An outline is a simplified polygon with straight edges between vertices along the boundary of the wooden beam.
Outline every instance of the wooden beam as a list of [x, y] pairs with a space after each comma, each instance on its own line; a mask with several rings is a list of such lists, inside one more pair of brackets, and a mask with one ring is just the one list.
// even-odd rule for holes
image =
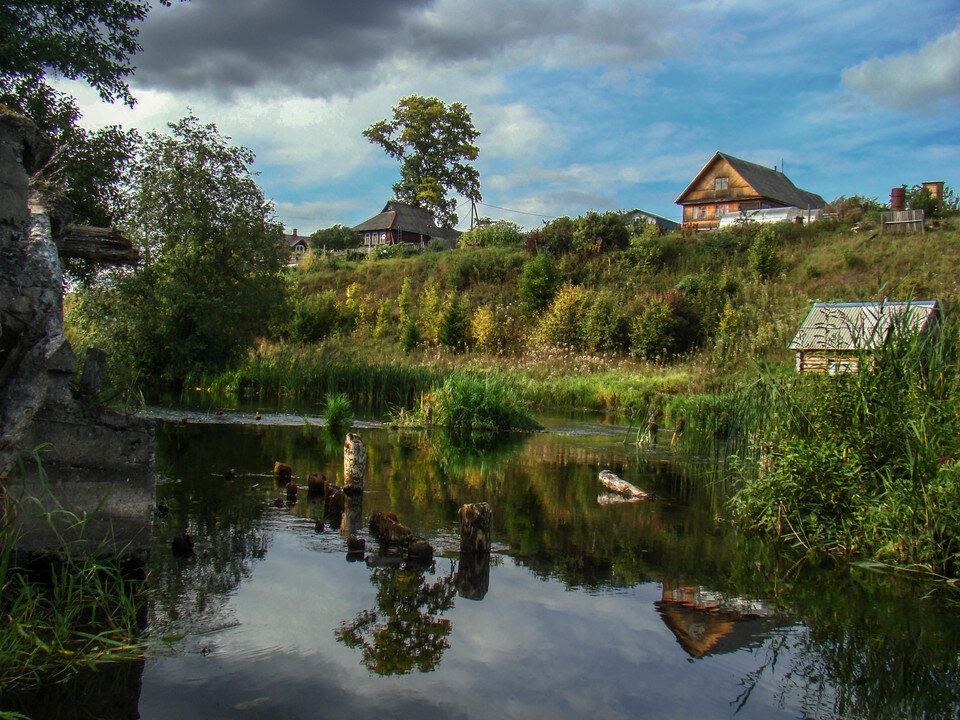
[[56, 239], [57, 248], [61, 258], [74, 258], [92, 260], [107, 265], [137, 265], [141, 259], [139, 253], [131, 241], [114, 228], [100, 228], [77, 225], [67, 225], [61, 237]]

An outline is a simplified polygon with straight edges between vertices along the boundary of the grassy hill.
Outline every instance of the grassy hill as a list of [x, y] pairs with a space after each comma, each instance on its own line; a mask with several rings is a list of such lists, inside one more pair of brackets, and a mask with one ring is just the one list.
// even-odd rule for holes
[[[566, 241], [548, 227], [535, 235], [538, 253], [531, 252], [533, 241], [516, 233], [497, 236], [493, 245], [392, 256], [306, 257], [291, 274], [294, 298], [288, 331], [252, 350], [239, 369], [205, 381], [216, 386], [311, 398], [342, 390], [365, 402], [411, 405], [421, 391], [455, 371], [499, 373], [540, 406], [642, 411], [675, 395], [723, 391], [755, 371], [759, 360], [788, 372], [794, 359], [786, 348], [813, 301], [939, 299], [949, 311], [957, 292], [960, 245], [957, 217], [948, 217], [924, 234], [880, 235], [876, 221], [823, 221], [809, 225], [746, 226], [713, 233], [658, 235], [651, 226], [632, 227], [613, 239], [595, 213], [592, 227], [585, 217], [569, 222]], [[471, 233], [464, 240], [484, 244], [483, 234]]]

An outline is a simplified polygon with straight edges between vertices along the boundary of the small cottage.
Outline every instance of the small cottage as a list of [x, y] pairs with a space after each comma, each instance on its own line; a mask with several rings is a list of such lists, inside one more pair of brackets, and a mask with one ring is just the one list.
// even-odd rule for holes
[[305, 254], [309, 247], [308, 238], [300, 236], [298, 236], [298, 230], [294, 229], [292, 234], [284, 234], [285, 241], [290, 250], [291, 261], [295, 262]]
[[716, 229], [724, 216], [757, 210], [792, 207], [804, 211], [824, 208], [826, 204], [823, 198], [816, 194], [797, 188], [782, 171], [752, 163], [717, 151], [675, 202], [683, 206], [682, 227], [700, 230]]
[[362, 249], [369, 250], [379, 246], [406, 243], [425, 245], [432, 240], [439, 240], [449, 247], [454, 247], [461, 232], [454, 229], [438, 227], [433, 216], [428, 210], [391, 199], [379, 214], [352, 228], [361, 235]]
[[938, 316], [938, 305], [936, 300], [905, 302], [844, 302], [834, 303], [816, 302], [803, 322], [789, 347], [796, 352], [796, 368], [798, 372], [836, 373], [857, 371], [862, 354], [878, 347], [894, 332], [924, 332], [936, 323]]

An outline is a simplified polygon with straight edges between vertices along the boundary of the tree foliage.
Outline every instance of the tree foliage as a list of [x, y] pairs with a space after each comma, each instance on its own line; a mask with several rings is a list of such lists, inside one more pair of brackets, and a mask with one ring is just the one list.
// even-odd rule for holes
[[360, 235], [352, 229], [339, 224], [327, 228], [318, 230], [309, 236], [309, 243], [311, 248], [316, 251], [327, 250], [345, 250], [355, 248], [360, 245]]
[[478, 171], [470, 163], [477, 158], [480, 149], [473, 143], [479, 135], [465, 106], [457, 101], [448, 105], [436, 98], [413, 95], [401, 99], [393, 111], [393, 117], [373, 124], [362, 133], [371, 141], [383, 147], [387, 154], [401, 162], [400, 180], [392, 186], [397, 199], [430, 210], [441, 226], [452, 227], [458, 222], [455, 199], [448, 197], [450, 190], [474, 202], [481, 199]]
[[281, 226], [273, 218], [273, 209], [250, 173], [253, 154], [243, 147], [231, 146], [212, 124], [204, 125], [196, 117], [190, 116], [170, 125], [171, 134], [149, 133], [139, 146], [131, 176], [130, 206], [126, 219], [127, 232], [140, 246], [143, 262], [135, 272], [124, 274], [106, 287], [89, 290], [87, 323], [101, 327], [120, 363], [154, 378], [181, 379], [189, 375], [222, 369], [244, 354], [256, 336], [266, 332], [270, 321], [284, 301], [285, 287], [280, 274], [284, 252]]
[[[137, 41], [138, 29], [136, 25], [145, 18], [151, 5], [145, 0], [0, 0], [0, 87], [9, 93], [21, 81], [38, 82], [49, 72], [71, 79], [83, 79], [107, 101], [122, 100], [131, 106], [134, 101], [125, 80], [133, 71], [129, 58], [141, 49]], [[169, 5], [171, 0], [158, 0], [163, 5]]]

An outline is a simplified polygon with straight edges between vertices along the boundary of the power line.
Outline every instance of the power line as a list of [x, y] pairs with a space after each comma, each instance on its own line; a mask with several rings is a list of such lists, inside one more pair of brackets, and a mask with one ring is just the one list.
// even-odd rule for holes
[[557, 216], [529, 212], [516, 210], [480, 202], [476, 203], [485, 207], [493, 208], [508, 212], [548, 219], [555, 219]]

